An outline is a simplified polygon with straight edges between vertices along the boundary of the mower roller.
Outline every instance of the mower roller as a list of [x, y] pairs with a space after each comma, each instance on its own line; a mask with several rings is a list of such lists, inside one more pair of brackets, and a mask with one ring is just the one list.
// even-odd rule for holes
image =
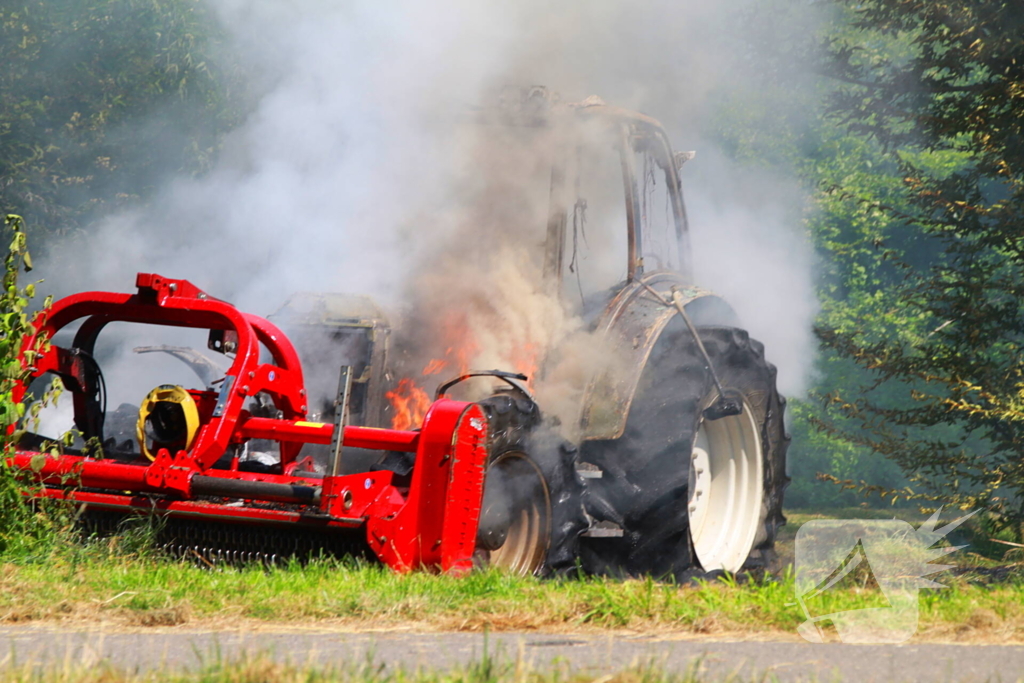
[[[89, 292], [65, 297], [39, 316], [34, 336], [26, 340], [22, 357], [32, 378], [54, 372], [73, 396], [76, 426], [87, 446], [55, 455], [52, 444], [26, 433], [9, 463], [29, 474], [40, 484], [36, 496], [69, 501], [99, 512], [147, 514], [160, 513], [178, 524], [179, 533], [226, 538], [256, 533], [255, 549], [240, 557], [266, 557], [259, 530], [296, 539], [312, 535], [330, 546], [333, 539], [363, 540], [376, 557], [396, 570], [429, 569], [458, 573], [472, 568], [487, 458], [487, 418], [479, 405], [440, 398], [432, 404], [419, 430], [405, 431], [345, 425], [345, 372], [335, 424], [308, 421], [306, 391], [300, 362], [292, 343], [275, 324], [210, 296], [187, 281], [139, 273], [136, 294]], [[104, 389], [92, 355], [99, 332], [113, 322], [209, 329], [212, 343], [234, 354], [233, 363], [214, 389], [190, 390], [168, 384], [152, 391], [140, 410], [139, 439], [143, 452], [132, 457], [103, 457], [101, 450], [103, 418], [99, 395]], [[395, 473], [387, 470], [339, 475], [346, 447], [415, 454], [415, 467], [406, 481], [397, 482]], [[241, 471], [238, 453], [253, 438], [279, 443], [280, 473]], [[326, 474], [316, 474], [298, 454], [303, 444], [330, 445], [332, 460]], [[254, 417], [244, 405], [260, 393], [271, 396], [277, 417]], [[60, 330], [81, 320], [70, 348], [48, 343]], [[209, 550], [190, 539], [174, 539], [181, 550], [208, 556]], [[20, 385], [15, 399], [22, 400], [26, 385]], [[269, 361], [261, 363], [261, 345]]]

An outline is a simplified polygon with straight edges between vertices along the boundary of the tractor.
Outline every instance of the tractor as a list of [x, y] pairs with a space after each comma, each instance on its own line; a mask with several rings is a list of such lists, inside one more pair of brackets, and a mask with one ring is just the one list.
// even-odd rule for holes
[[[263, 561], [312, 552], [355, 553], [401, 570], [465, 571], [476, 566], [496, 566], [519, 574], [683, 577], [713, 571], [771, 570], [786, 484], [785, 402], [776, 389], [776, 370], [722, 298], [695, 284], [680, 172], [693, 153], [672, 151], [662, 125], [645, 115], [607, 105], [597, 98], [566, 104], [541, 87], [507, 91], [495, 103], [472, 112], [473, 125], [511, 132], [516, 149], [535, 149], [524, 185], [541, 187], [543, 209], [533, 211], [539, 276], [578, 318], [583, 332], [601, 344], [608, 362], [589, 371], [571, 410], [553, 419], [540, 388], [556, 357], [572, 356], [572, 348], [541, 349], [529, 376], [512, 367], [484, 371], [450, 364], [451, 377], [419, 376], [420, 384], [437, 378], [434, 394], [410, 421], [400, 391], [410, 372], [410, 336], [367, 296], [300, 292], [266, 318], [242, 312], [187, 281], [140, 272], [134, 293], [85, 292], [67, 297], [39, 314], [36, 335], [26, 340], [21, 358], [33, 377], [19, 390], [30, 401], [49, 375], [57, 375], [72, 396], [75, 442], [61, 447], [54, 435], [25, 424], [10, 463], [41, 484], [32, 494], [79, 503], [97, 527], [114, 526], [126, 515], [159, 515], [163, 547], [177, 554], [212, 561]], [[156, 387], [111, 411], [102, 366], [118, 354], [99, 340], [105, 328], [169, 328], [175, 343], [134, 347], [134, 358], [149, 353], [191, 367], [191, 379], [154, 380]], [[135, 372], [129, 379], [149, 382], [147, 373]], [[472, 396], [452, 398], [473, 384]]]

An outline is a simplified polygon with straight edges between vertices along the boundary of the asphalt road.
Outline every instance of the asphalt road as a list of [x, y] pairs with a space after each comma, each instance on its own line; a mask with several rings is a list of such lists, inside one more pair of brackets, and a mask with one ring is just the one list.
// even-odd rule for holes
[[1024, 681], [1024, 646], [913, 644], [895, 646], [743, 641], [720, 642], [671, 639], [663, 637], [524, 634], [492, 634], [486, 637], [477, 633], [421, 634], [398, 632], [356, 633], [312, 631], [189, 632], [176, 630], [109, 633], [11, 627], [0, 628], [0, 679], [4, 663], [91, 666], [103, 660], [130, 670], [173, 669], [194, 670], [209, 662], [259, 654], [301, 665], [313, 663], [337, 667], [353, 666], [372, 661], [393, 668], [440, 670], [478, 661], [486, 649], [501, 665], [512, 666], [517, 660], [538, 670], [555, 665], [598, 676], [636, 665], [653, 664], [669, 671], [686, 672], [696, 667], [712, 681], [738, 676], [742, 681], [770, 674], [780, 681], [931, 682], [998, 681], [1002, 683]]

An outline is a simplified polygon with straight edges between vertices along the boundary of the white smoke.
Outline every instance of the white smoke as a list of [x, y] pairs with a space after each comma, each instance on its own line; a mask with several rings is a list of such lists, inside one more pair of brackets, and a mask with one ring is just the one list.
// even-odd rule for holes
[[[214, 0], [240, 61], [248, 66], [256, 96], [251, 114], [228, 138], [215, 168], [203, 178], [174, 180], [149, 206], [112, 216], [52, 252], [41, 268], [52, 292], [59, 294], [86, 289], [130, 290], [136, 270], [187, 278], [212, 294], [267, 315], [291, 293], [300, 290], [367, 292], [397, 310], [409, 292], [408, 273], [422, 272], [424, 254], [433, 255], [460, 227], [445, 221], [454, 197], [448, 184], [466, 150], [448, 135], [449, 122], [498, 86], [543, 84], [575, 100], [596, 93], [612, 104], [639, 109], [662, 120], [678, 149], [698, 148], [699, 156], [684, 171], [699, 283], [724, 293], [780, 368], [780, 385], [791, 394], [801, 391], [812, 361], [811, 319], [815, 309], [809, 250], [804, 247], [794, 208], [802, 202], [795, 183], [770, 174], [743, 171], [703, 140], [714, 110], [709, 97], [735, 80], [746, 88], [754, 75], [736, 73], [731, 34], [737, 13], [752, 4], [747, 0], [707, 3], [694, 0], [637, 4], [600, 1], [494, 3], [459, 1], [437, 6], [429, 3]], [[547, 311], [534, 325], [557, 318], [558, 312]]]

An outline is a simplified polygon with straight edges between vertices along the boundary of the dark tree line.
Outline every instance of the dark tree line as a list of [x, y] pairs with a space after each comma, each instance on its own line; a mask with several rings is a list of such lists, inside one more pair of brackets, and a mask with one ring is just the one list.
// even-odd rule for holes
[[14, 0], [0, 5], [0, 211], [23, 214], [30, 230], [58, 232], [83, 226], [94, 216], [147, 195], [168, 173], [200, 173], [208, 164], [222, 133], [232, 125], [237, 115], [232, 104], [236, 84], [217, 57], [219, 30], [210, 11], [199, 0]]
[[892, 227], [860, 242], [857, 259], [873, 273], [883, 309], [866, 309], [863, 318], [825, 320], [817, 332], [826, 348], [868, 370], [873, 384], [836, 387], [827, 394], [832, 414], [845, 417], [846, 436], [894, 460], [908, 476], [909, 486], [899, 494], [992, 509], [1006, 526], [1024, 522], [1024, 304], [1024, 6], [1017, 2], [909, 0], [839, 1], [844, 24], [827, 37], [823, 70], [835, 85], [827, 105], [827, 117], [844, 131], [871, 144], [878, 154], [878, 172], [891, 178], [882, 192], [838, 179], [824, 184], [822, 191], [875, 215]]

